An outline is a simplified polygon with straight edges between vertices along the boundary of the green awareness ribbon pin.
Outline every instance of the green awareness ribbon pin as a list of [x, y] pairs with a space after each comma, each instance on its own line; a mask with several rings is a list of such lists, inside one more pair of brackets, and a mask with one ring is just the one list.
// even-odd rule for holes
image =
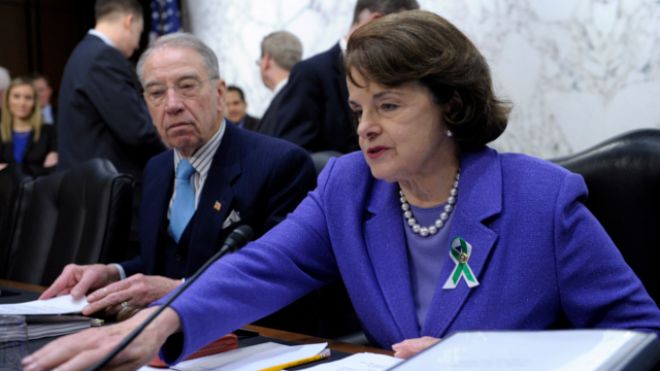
[[471, 245], [461, 237], [456, 237], [452, 240], [449, 255], [452, 260], [456, 265], [452, 273], [445, 283], [442, 289], [455, 289], [462, 276], [469, 288], [477, 287], [479, 283], [468, 263], [472, 249]]

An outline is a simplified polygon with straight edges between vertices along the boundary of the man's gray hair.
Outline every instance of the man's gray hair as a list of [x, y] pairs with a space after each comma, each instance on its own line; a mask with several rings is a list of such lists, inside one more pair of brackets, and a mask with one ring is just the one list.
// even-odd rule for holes
[[197, 37], [189, 33], [180, 32], [160, 36], [141, 56], [137, 65], [137, 73], [141, 83], [144, 84], [144, 64], [146, 60], [155, 50], [168, 47], [183, 48], [188, 48], [194, 50], [201, 56], [204, 63], [207, 68], [209, 78], [220, 78], [218, 59], [215, 53]]
[[287, 31], [277, 31], [265, 36], [261, 43], [261, 51], [262, 57], [266, 54], [270, 54], [277, 64], [285, 70], [290, 71], [294, 65], [302, 59], [303, 48], [301, 43], [297, 36]]
[[5, 90], [9, 87], [11, 80], [10, 75], [7, 69], [3, 67], [0, 66], [0, 91], [4, 91]]

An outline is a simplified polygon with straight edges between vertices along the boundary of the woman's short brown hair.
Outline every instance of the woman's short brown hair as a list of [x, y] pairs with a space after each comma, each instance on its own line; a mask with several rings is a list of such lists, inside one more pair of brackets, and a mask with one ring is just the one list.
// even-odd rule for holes
[[417, 81], [429, 89], [438, 104], [450, 104], [450, 110], [444, 114], [443, 120], [461, 148], [478, 148], [495, 139], [505, 130], [508, 121], [509, 105], [495, 97], [488, 65], [483, 56], [465, 35], [445, 19], [428, 11], [412, 10], [386, 16], [368, 23], [355, 31], [349, 39], [345, 62], [348, 80], [357, 85], [352, 73], [357, 71], [368, 80], [387, 86], [394, 87], [410, 82]]

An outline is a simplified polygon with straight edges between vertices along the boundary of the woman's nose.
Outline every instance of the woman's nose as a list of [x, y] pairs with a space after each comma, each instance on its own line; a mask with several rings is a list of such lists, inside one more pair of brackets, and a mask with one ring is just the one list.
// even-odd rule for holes
[[358, 120], [357, 133], [360, 138], [368, 139], [374, 137], [378, 132], [379, 128], [376, 120], [373, 114], [367, 110], [363, 110], [357, 118]]

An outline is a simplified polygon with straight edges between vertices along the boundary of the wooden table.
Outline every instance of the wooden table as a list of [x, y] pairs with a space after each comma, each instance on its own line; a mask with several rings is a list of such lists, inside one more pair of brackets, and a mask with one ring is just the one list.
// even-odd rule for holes
[[13, 281], [8, 280], [0, 279], [0, 287], [16, 288], [17, 289], [39, 293], [45, 290], [45, 287], [38, 285]]
[[285, 341], [293, 343], [306, 344], [324, 342], [328, 342], [330, 348], [333, 350], [346, 353], [353, 353], [366, 352], [393, 355], [393, 351], [380, 348], [346, 343], [329, 339], [325, 339], [307, 335], [269, 328], [253, 325], [246, 325], [245, 329], [259, 333], [261, 336]]

